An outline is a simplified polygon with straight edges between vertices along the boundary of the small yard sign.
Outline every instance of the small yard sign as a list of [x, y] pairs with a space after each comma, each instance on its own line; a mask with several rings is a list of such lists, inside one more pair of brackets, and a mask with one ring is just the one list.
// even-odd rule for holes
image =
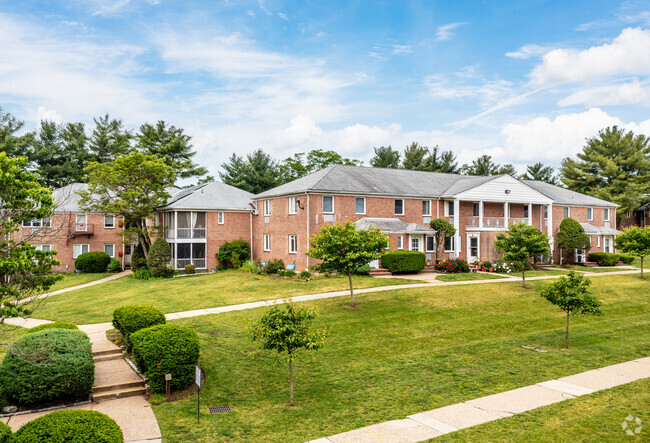
[[195, 367], [195, 382], [198, 388], [197, 395], [197, 423], [200, 423], [200, 394], [202, 378], [202, 370], [197, 364]]
[[201, 368], [197, 365], [195, 368], [195, 382], [197, 386], [199, 389], [203, 386], [201, 384], [202, 376], [202, 372]]

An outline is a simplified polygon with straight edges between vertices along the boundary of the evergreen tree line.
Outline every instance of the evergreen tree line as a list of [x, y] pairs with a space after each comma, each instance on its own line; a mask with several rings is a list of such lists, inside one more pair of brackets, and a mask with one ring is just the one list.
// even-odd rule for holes
[[87, 178], [85, 167], [91, 162], [107, 163], [113, 161], [117, 156], [134, 152], [157, 156], [173, 169], [179, 178], [201, 177], [207, 175], [207, 169], [194, 163], [192, 159], [195, 154], [190, 137], [181, 129], [161, 120], [154, 124], [144, 123], [135, 131], [126, 129], [121, 119], [111, 118], [108, 114], [94, 119], [94, 124], [88, 129], [84, 123], [64, 123], [60, 124], [50, 121], [42, 121], [38, 129], [21, 135], [17, 135], [25, 124], [0, 108], [0, 150], [12, 157], [25, 155], [28, 159], [28, 168], [39, 175], [39, 179], [45, 187], [56, 188], [75, 182], [85, 182]]

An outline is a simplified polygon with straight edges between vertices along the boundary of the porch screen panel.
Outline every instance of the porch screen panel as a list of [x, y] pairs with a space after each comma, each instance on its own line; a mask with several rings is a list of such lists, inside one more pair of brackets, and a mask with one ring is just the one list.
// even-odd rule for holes
[[193, 221], [193, 228], [198, 229], [204, 229], [206, 226], [206, 213], [204, 212], [196, 212], [192, 214], [194, 214]]

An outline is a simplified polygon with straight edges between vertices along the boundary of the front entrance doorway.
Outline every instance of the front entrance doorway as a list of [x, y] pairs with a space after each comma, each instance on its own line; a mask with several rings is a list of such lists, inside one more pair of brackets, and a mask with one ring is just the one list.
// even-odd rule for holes
[[480, 250], [479, 246], [480, 242], [480, 233], [472, 233], [467, 235], [467, 262], [470, 264], [476, 261], [476, 260], [480, 260]]
[[424, 252], [424, 240], [422, 235], [410, 235], [410, 249], [411, 251], [415, 251]]

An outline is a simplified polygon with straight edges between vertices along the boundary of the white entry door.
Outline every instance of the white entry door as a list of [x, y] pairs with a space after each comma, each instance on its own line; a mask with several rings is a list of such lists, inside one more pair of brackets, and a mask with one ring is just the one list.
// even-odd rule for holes
[[410, 235], [410, 249], [411, 251], [415, 251], [424, 252], [424, 240], [422, 235]]
[[480, 260], [480, 246], [479, 248], [480, 240], [480, 234], [478, 233], [467, 234], [467, 262], [470, 264], [477, 260]]

